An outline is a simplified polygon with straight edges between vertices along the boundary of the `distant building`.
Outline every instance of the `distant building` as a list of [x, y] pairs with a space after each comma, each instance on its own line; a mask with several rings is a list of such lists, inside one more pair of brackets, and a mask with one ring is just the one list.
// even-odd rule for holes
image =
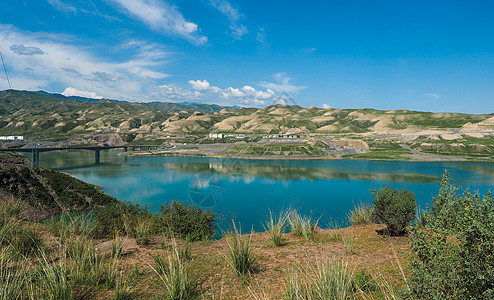
[[22, 141], [26, 140], [26, 137], [25, 136], [0, 136], [0, 140], [14, 141], [17, 140], [24, 140]]
[[209, 138], [213, 139], [220, 138], [224, 138], [224, 134], [220, 133], [209, 133]]

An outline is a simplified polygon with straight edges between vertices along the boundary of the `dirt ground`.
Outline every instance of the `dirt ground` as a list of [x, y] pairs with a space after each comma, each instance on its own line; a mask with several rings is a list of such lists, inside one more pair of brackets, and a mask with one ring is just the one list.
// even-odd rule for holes
[[[353, 250], [349, 253], [342, 241], [334, 241], [330, 238], [336, 230], [319, 229], [314, 239], [307, 241], [290, 233], [284, 234], [285, 244], [280, 247], [274, 247], [267, 233], [255, 233], [243, 236], [251, 240], [251, 245], [259, 265], [259, 272], [243, 279], [238, 277], [225, 260], [228, 247], [226, 238], [210, 242], [197, 242], [191, 244], [191, 265], [192, 275], [197, 279], [201, 293], [200, 299], [282, 299], [286, 291], [286, 277], [295, 267], [303, 268], [328, 259], [348, 265], [352, 272], [357, 273], [363, 268], [376, 278], [383, 278], [395, 288], [404, 288], [405, 282], [402, 271], [408, 269], [406, 254], [409, 250], [407, 237], [385, 237], [377, 233], [385, 227], [377, 224], [369, 224], [339, 229], [342, 238], [352, 238]], [[164, 249], [162, 249], [163, 241], [160, 237], [154, 237], [149, 245], [143, 246], [136, 243], [134, 239], [126, 238], [123, 258], [121, 262], [122, 274], [127, 277], [126, 284], [128, 290], [137, 294], [139, 298], [148, 298], [160, 294], [163, 288], [158, 276], [152, 269], [155, 264], [152, 256], [167, 257], [176, 242], [180, 245], [181, 241], [166, 240]], [[98, 249], [102, 252], [109, 251], [109, 241], [99, 244]], [[101, 297], [112, 296], [110, 293]]]

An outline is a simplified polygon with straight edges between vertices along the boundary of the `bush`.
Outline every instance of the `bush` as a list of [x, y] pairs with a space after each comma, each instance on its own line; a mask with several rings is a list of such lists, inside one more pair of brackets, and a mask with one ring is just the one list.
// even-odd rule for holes
[[183, 202], [173, 201], [160, 206], [160, 223], [164, 231], [175, 236], [178, 236], [189, 241], [205, 240], [212, 239], [215, 234], [215, 216], [211, 210], [203, 210], [200, 208], [196, 208], [191, 205], [186, 206]]
[[121, 235], [127, 235], [136, 238], [138, 225], [144, 221], [142, 220], [152, 220], [156, 216], [148, 211], [148, 207], [143, 206], [137, 203], [133, 205], [131, 202], [123, 201], [108, 206], [97, 211], [95, 215], [95, 224], [93, 232], [97, 237], [111, 237], [116, 234]]
[[374, 207], [377, 219], [387, 225], [387, 230], [390, 235], [401, 235], [406, 233], [406, 228], [414, 218], [417, 205], [414, 193], [404, 189], [399, 191], [394, 188], [391, 189], [386, 186], [378, 190], [380, 191], [370, 190], [374, 197]]
[[422, 299], [492, 299], [494, 295], [494, 201], [489, 193], [481, 199], [478, 193], [473, 194], [467, 191], [460, 195], [456, 193], [458, 188], [449, 185], [449, 174], [445, 173], [438, 196], [432, 199], [432, 205], [423, 215], [423, 226], [415, 226], [411, 231], [410, 238], [412, 253], [410, 257], [411, 265], [411, 275], [410, 286], [413, 294]]

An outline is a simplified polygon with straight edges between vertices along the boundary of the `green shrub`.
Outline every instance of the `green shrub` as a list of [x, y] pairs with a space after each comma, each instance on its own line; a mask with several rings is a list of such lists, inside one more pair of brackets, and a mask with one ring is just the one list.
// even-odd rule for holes
[[133, 237], [137, 237], [137, 229], [140, 222], [149, 219], [153, 219], [154, 215], [148, 211], [148, 207], [143, 206], [137, 203], [133, 204], [131, 202], [123, 201], [108, 206], [97, 211], [95, 215], [95, 223], [93, 233], [99, 237], [110, 237], [116, 234], [121, 235], [127, 235]]
[[215, 234], [215, 216], [211, 210], [203, 210], [200, 208], [196, 208], [191, 205], [186, 206], [183, 202], [173, 201], [160, 206], [160, 223], [163, 231], [190, 241], [204, 240], [208, 240], [213, 238]]
[[432, 199], [432, 205], [423, 215], [423, 226], [414, 226], [411, 231], [410, 238], [412, 253], [410, 257], [411, 271], [410, 286], [413, 294], [422, 299], [492, 299], [494, 295], [494, 201], [490, 193], [481, 198], [477, 192], [473, 194], [465, 190], [461, 196], [456, 193], [458, 189], [449, 184], [449, 174], [445, 173], [438, 196]]
[[406, 233], [406, 228], [414, 218], [417, 205], [414, 193], [404, 189], [399, 191], [394, 188], [391, 189], [386, 186], [378, 190], [380, 191], [370, 190], [374, 197], [374, 206], [377, 219], [387, 225], [387, 230], [390, 235], [401, 235]]
[[372, 276], [371, 274], [367, 273], [365, 268], [362, 268], [361, 271], [355, 274], [354, 277], [355, 284], [357, 288], [365, 292], [371, 291], [375, 291], [377, 289], [377, 285], [375, 280]]

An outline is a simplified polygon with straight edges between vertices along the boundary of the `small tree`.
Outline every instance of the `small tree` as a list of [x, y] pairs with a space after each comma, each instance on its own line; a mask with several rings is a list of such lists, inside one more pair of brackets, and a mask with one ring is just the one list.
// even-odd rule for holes
[[386, 186], [379, 189], [380, 191], [370, 190], [374, 197], [374, 206], [377, 219], [387, 225], [387, 230], [390, 235], [401, 235], [406, 233], [406, 228], [414, 218], [417, 205], [414, 194], [406, 189], [399, 191], [394, 188], [391, 189]]
[[424, 215], [424, 226], [414, 226], [411, 231], [410, 238], [412, 253], [410, 257], [411, 267], [411, 275], [410, 286], [414, 295], [421, 299], [494, 299], [494, 200], [490, 193], [481, 198], [478, 193], [471, 193], [465, 190], [462, 195], [456, 193], [459, 188], [449, 185], [449, 173], [445, 173], [438, 196], [432, 199], [432, 205]]

